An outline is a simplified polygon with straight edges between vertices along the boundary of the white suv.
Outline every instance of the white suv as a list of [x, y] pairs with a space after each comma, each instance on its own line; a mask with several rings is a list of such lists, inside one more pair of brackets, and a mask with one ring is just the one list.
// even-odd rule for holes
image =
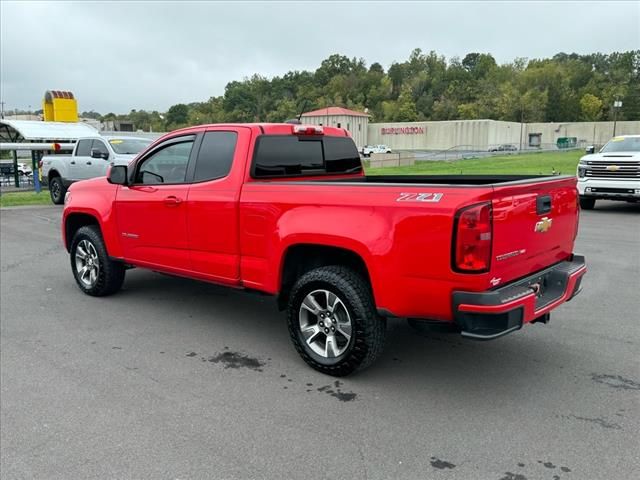
[[612, 138], [597, 154], [592, 146], [587, 148], [587, 154], [580, 159], [577, 169], [579, 194], [581, 208], [589, 210], [594, 208], [597, 199], [618, 200], [636, 202], [640, 202], [640, 135], [625, 135]]
[[362, 148], [362, 152], [363, 156], [367, 157], [371, 155], [373, 153], [392, 153], [392, 150], [386, 145], [377, 145], [369, 146], [371, 145], [367, 145]]

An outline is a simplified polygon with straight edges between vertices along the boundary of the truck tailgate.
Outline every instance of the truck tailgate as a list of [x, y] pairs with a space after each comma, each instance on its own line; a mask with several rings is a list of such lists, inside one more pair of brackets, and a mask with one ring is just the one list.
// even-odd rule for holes
[[491, 270], [495, 286], [522, 277], [566, 259], [572, 254], [577, 228], [579, 211], [575, 177], [560, 177], [556, 179], [501, 186], [495, 186], [492, 202], [493, 212], [493, 256]]

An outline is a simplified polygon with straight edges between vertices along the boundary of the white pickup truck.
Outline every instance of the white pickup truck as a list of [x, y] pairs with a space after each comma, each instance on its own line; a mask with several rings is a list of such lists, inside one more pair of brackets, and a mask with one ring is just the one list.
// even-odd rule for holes
[[632, 202], [640, 202], [640, 135], [624, 135], [614, 137], [596, 154], [593, 146], [586, 149], [587, 154], [580, 159], [577, 169], [579, 194], [581, 208], [588, 210], [595, 208], [596, 199], [618, 200]]
[[42, 169], [42, 183], [48, 185], [51, 198], [54, 204], [62, 204], [68, 187], [76, 181], [105, 176], [109, 165], [113, 164], [126, 165], [141, 151], [145, 149], [153, 140], [134, 137], [97, 136], [78, 140], [71, 155], [52, 155], [44, 156], [41, 161]]
[[361, 152], [364, 157], [368, 157], [373, 153], [392, 153], [392, 150], [386, 145], [365, 145], [361, 150]]

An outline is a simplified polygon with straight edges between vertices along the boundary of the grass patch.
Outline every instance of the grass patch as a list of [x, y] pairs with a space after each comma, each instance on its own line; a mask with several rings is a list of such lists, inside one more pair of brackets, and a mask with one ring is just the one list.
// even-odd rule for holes
[[0, 194], [0, 207], [20, 206], [29, 205], [48, 205], [52, 204], [50, 196], [48, 191], [43, 191], [40, 193], [36, 193], [32, 191], [27, 192], [9, 192]]
[[366, 175], [403, 175], [420, 174], [424, 175], [479, 174], [552, 174], [553, 172], [572, 175], [576, 173], [576, 169], [579, 159], [585, 153], [580, 150], [570, 150], [572, 151], [531, 153], [516, 155], [509, 155], [470, 159], [465, 159], [449, 161], [423, 161], [411, 166], [373, 168], [365, 167]]

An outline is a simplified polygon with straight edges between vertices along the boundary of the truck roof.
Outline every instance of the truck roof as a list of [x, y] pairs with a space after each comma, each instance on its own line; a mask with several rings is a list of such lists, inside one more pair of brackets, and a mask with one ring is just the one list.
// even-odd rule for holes
[[[263, 134], [274, 135], [285, 135], [293, 133], [293, 127], [307, 126], [312, 127], [319, 127], [319, 126], [308, 124], [274, 123], [221, 123], [217, 124], [207, 124], [189, 127], [170, 132], [170, 134], [196, 132], [211, 127], [239, 127], [259, 128]], [[324, 135], [331, 136], [349, 136], [346, 129], [328, 126], [321, 126]]]

